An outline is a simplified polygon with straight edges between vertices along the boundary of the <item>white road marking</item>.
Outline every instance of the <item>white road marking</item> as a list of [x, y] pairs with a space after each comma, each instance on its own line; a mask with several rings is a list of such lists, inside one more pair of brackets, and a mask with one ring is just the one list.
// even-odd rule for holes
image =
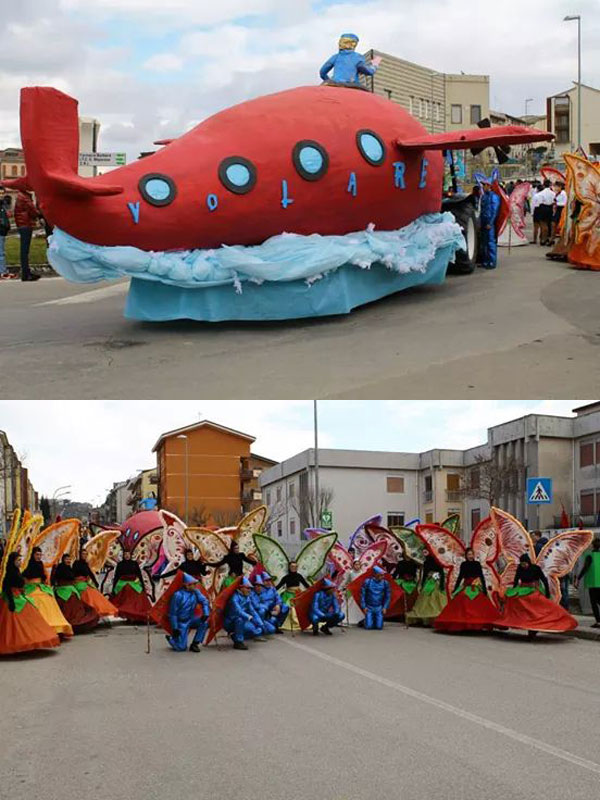
[[325, 653], [320, 652], [309, 646], [301, 644], [286, 638], [280, 637], [280, 641], [287, 645], [304, 651], [314, 656], [339, 667], [417, 700], [440, 709], [518, 742], [600, 775], [600, 764], [586, 759], [509, 728], [408, 687]]
[[84, 292], [73, 295], [36, 304], [36, 307], [56, 305], [60, 306], [65, 305], [88, 303], [119, 295], [126, 292], [129, 286], [127, 281], [122, 283], [114, 284], [104, 287], [86, 292]]

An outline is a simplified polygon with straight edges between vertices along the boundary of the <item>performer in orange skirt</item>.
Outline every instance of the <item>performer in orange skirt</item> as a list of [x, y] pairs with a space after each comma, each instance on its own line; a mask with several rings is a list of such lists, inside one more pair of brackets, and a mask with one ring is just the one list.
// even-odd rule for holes
[[82, 552], [79, 559], [75, 560], [72, 567], [75, 578], [75, 586], [79, 590], [82, 601], [94, 609], [100, 617], [116, 616], [118, 610], [98, 589], [98, 583], [96, 578], [88, 563], [85, 552]]
[[60, 562], [54, 569], [51, 578], [57, 601], [64, 615], [71, 625], [75, 634], [84, 633], [94, 628], [98, 623], [99, 617], [96, 611], [81, 599], [81, 591], [75, 586], [76, 580], [71, 565], [71, 558], [70, 554], [64, 554]]
[[[515, 575], [513, 587], [507, 590], [503, 611], [497, 624], [504, 628], [515, 628], [529, 631], [532, 636], [541, 631], [558, 633], [572, 630], [577, 627], [577, 620], [557, 603], [550, 599], [550, 590], [547, 578], [540, 567], [532, 563], [529, 554], [523, 554]], [[545, 594], [540, 592], [540, 584], [544, 586]]]
[[125, 549], [123, 559], [116, 565], [113, 581], [113, 592], [111, 599], [117, 609], [118, 616], [133, 622], [146, 622], [152, 608], [145, 591], [142, 573], [138, 562], [131, 557], [131, 553]]
[[23, 591], [26, 582], [19, 571], [20, 557], [18, 553], [14, 552], [8, 555], [6, 571], [2, 587], [3, 592], [0, 598], [0, 655], [4, 655], [59, 646], [60, 641], [56, 632], [43, 618], [27, 595]]
[[46, 572], [42, 559], [42, 551], [40, 547], [34, 547], [27, 567], [22, 574], [26, 581], [24, 591], [47, 623], [60, 635], [70, 638], [73, 634], [73, 628], [63, 614], [56, 600], [52, 587], [48, 585]]
[[498, 623], [499, 612], [488, 597], [485, 579], [481, 563], [475, 559], [473, 549], [468, 547], [465, 553], [466, 559], [461, 565], [452, 598], [438, 617], [434, 620], [433, 624], [436, 629], [452, 632], [480, 630], [490, 630]]

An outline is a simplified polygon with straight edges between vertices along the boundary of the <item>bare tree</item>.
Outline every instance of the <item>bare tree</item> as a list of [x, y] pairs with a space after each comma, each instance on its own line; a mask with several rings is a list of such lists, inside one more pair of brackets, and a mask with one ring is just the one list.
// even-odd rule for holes
[[311, 489], [297, 497], [291, 498], [290, 503], [292, 508], [298, 516], [301, 530], [311, 527], [314, 528], [321, 527], [322, 512], [330, 508], [334, 495], [333, 489], [326, 487], [322, 487], [319, 492], [319, 502], [315, 502], [315, 491]]
[[189, 519], [186, 521], [188, 526], [203, 527], [209, 522], [210, 514], [205, 505], [196, 506], [191, 509], [189, 513]]
[[231, 527], [238, 524], [241, 516], [241, 512], [230, 509], [215, 509], [208, 515], [218, 527]]
[[469, 469], [465, 485], [460, 490], [464, 498], [483, 499], [487, 501], [490, 506], [497, 506], [502, 496], [517, 493], [521, 490], [524, 476], [524, 464], [513, 457], [502, 464], [495, 460], [490, 460], [483, 456], [477, 456], [475, 465]]

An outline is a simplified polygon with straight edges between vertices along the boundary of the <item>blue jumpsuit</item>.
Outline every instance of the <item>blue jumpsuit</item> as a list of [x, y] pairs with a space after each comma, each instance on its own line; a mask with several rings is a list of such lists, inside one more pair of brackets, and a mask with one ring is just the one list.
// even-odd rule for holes
[[230, 599], [226, 607], [224, 621], [224, 626], [226, 631], [231, 634], [234, 642], [244, 642], [244, 638], [251, 638], [262, 635], [262, 628], [256, 622], [254, 609], [251, 604], [250, 596], [246, 596], [236, 591]]
[[275, 626], [268, 617], [267, 609], [263, 597], [264, 590], [259, 595], [256, 591], [252, 591], [250, 595], [250, 602], [254, 612], [255, 623], [261, 627], [263, 633], [271, 635], [275, 632]]
[[320, 590], [314, 595], [310, 610], [309, 617], [313, 625], [321, 623], [329, 627], [333, 627], [339, 624], [344, 618], [344, 614], [341, 612], [337, 597], [335, 593], [330, 594], [324, 590]]
[[[210, 608], [208, 600], [203, 593], [198, 590], [189, 591], [181, 589], [173, 594], [170, 600], [168, 617], [172, 630], [179, 633], [167, 637], [169, 645], [176, 651], [183, 651], [187, 650], [188, 633], [190, 629], [195, 629], [194, 643], [201, 644], [208, 628], [208, 619]], [[195, 610], [198, 605], [202, 605], [202, 617], [195, 617]]]
[[[265, 586], [261, 595], [261, 600], [266, 609], [268, 617], [278, 629], [282, 626], [286, 619], [289, 612], [289, 606], [283, 603], [281, 596], [274, 586]], [[273, 609], [277, 606], [280, 606], [280, 613], [275, 617], [272, 616]]]
[[352, 50], [341, 50], [330, 58], [321, 68], [320, 76], [323, 81], [329, 80], [329, 72], [334, 69], [333, 80], [339, 83], [349, 83], [360, 84], [359, 77], [360, 74], [371, 76], [375, 74], [376, 70], [366, 64], [364, 57], [359, 53]]
[[383, 627], [383, 618], [389, 607], [391, 596], [390, 586], [385, 579], [379, 581], [374, 578], [369, 578], [364, 581], [361, 590], [361, 606], [365, 612], [365, 629], [374, 629], [381, 630]]
[[[497, 240], [496, 225], [501, 205], [501, 199], [494, 191], [484, 192], [481, 201], [480, 226], [481, 234], [481, 257], [482, 265], [489, 269], [494, 269], [497, 265]], [[489, 224], [491, 230], [486, 230]]]

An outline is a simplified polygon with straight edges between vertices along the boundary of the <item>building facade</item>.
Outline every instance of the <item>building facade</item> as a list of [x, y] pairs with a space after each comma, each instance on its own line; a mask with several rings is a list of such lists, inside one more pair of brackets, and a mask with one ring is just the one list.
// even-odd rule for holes
[[[480, 520], [488, 516], [491, 504], [502, 508], [521, 520], [530, 529], [558, 530], [567, 522], [569, 527], [600, 527], [600, 402], [574, 410], [576, 417], [531, 415], [490, 428], [485, 444], [466, 450], [437, 449], [422, 453], [319, 450], [319, 480], [322, 499], [333, 516], [332, 525], [344, 543], [363, 520], [380, 513], [388, 526], [401, 525], [418, 518], [423, 522], [439, 522], [454, 513], [461, 514], [461, 535], [467, 541]], [[264, 472], [261, 482], [265, 502], [269, 509], [269, 533], [293, 553], [301, 546], [304, 528], [319, 524], [315, 509], [315, 450], [307, 450]], [[553, 480], [553, 502], [547, 505], [528, 505], [526, 493], [527, 480], [546, 476]]]
[[35, 512], [39, 511], [39, 497], [29, 478], [27, 469], [22, 463], [4, 431], [0, 431], [0, 536], [5, 537], [10, 528], [10, 524], [14, 510], [18, 508]]
[[130, 514], [136, 513], [140, 509], [140, 505], [145, 498], [157, 497], [158, 487], [158, 477], [156, 467], [144, 470], [140, 470], [128, 483], [128, 491], [127, 504], [130, 510]]
[[259, 479], [263, 470], [274, 466], [276, 462], [250, 452], [256, 437], [207, 421], [202, 422], [162, 434], [153, 449], [157, 457], [157, 473], [159, 505], [175, 513], [190, 524], [227, 526], [236, 523], [242, 514], [260, 505], [262, 501]]
[[[556, 135], [555, 146], [556, 157], [560, 157], [565, 153], [572, 153], [577, 149], [578, 133], [578, 86], [576, 83], [572, 88], [557, 94], [547, 99], [546, 129]], [[582, 84], [582, 147], [588, 155], [596, 159], [600, 159], [600, 90]]]

